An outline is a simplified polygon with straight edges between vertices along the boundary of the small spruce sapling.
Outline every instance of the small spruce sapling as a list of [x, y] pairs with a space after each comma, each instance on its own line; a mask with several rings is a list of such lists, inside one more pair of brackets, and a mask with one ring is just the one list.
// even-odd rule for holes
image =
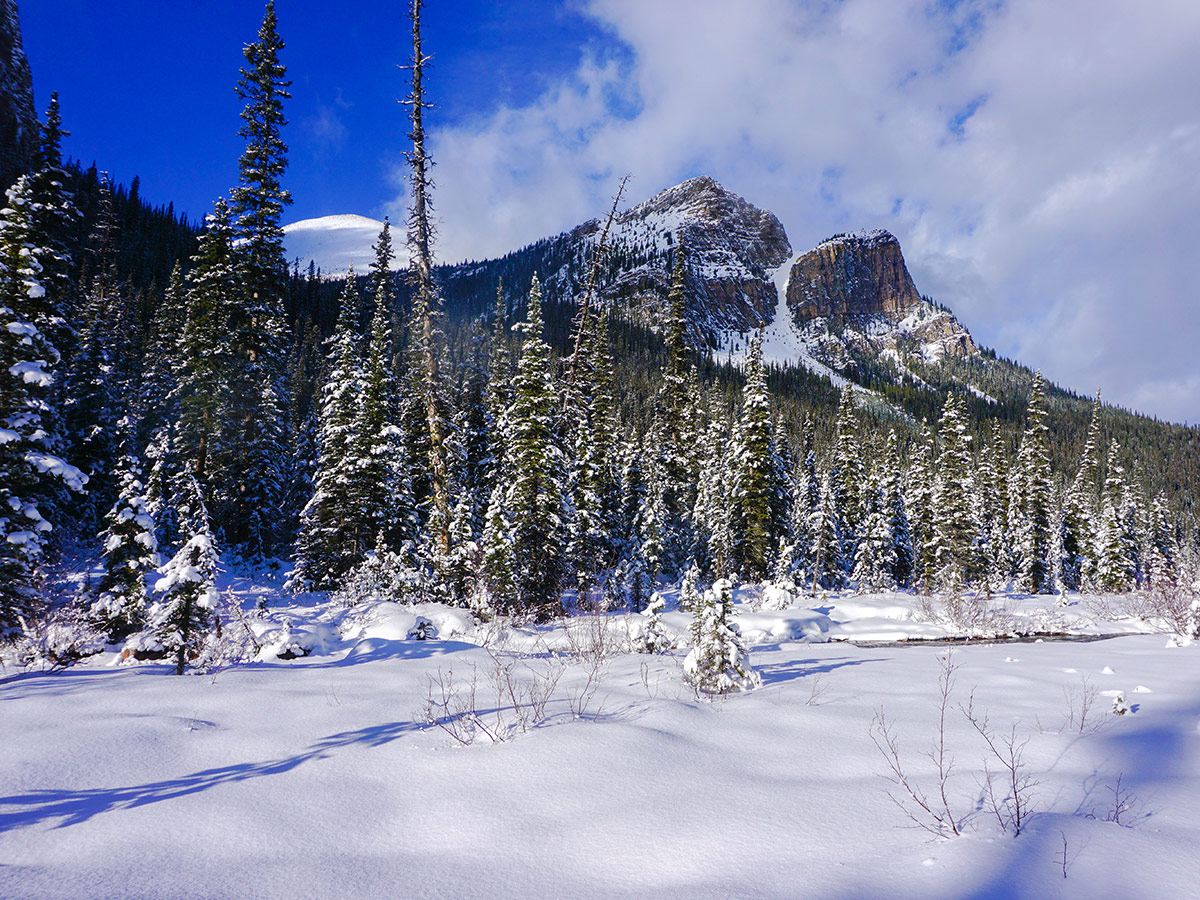
[[661, 615], [666, 605], [665, 600], [660, 593], [654, 592], [643, 614], [644, 618], [635, 646], [638, 652], [652, 654], [661, 654], [669, 652], [674, 646], [674, 640], [666, 631], [661, 619]]
[[712, 696], [761, 687], [761, 676], [753, 669], [738, 626], [732, 620], [732, 585], [728, 579], [719, 579], [703, 596], [695, 610], [691, 630], [692, 647], [684, 662], [685, 677], [697, 693]]

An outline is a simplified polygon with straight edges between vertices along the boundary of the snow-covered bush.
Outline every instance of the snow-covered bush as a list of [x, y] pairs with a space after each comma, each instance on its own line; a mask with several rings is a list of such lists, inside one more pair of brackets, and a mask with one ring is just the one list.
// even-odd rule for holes
[[94, 627], [83, 610], [72, 605], [49, 610], [38, 616], [21, 617], [21, 631], [4, 654], [8, 662], [21, 669], [47, 670], [65, 667], [81, 659], [103, 651], [105, 646], [105, 635]]
[[417, 559], [411, 545], [407, 542], [399, 553], [378, 547], [349, 572], [333, 595], [334, 600], [344, 606], [353, 606], [366, 601], [390, 601], [404, 603], [423, 602], [432, 598], [431, 573]]
[[704, 594], [695, 610], [691, 630], [692, 647], [684, 661], [685, 678], [699, 694], [721, 695], [737, 691], [752, 689], [761, 685], [761, 678], [750, 664], [749, 654], [742, 640], [739, 628], [732, 620], [732, 585], [728, 579], [720, 579]]

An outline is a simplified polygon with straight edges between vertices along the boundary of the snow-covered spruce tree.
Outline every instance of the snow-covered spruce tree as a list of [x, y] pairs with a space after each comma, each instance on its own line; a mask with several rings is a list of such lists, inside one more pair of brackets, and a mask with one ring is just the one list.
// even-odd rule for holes
[[807, 417], [802, 427], [802, 442], [801, 451], [793, 479], [793, 500], [791, 506], [791, 520], [789, 528], [793, 550], [793, 562], [798, 571], [811, 572], [813, 543], [812, 524], [821, 502], [821, 483], [817, 474], [813, 424]]
[[883, 471], [881, 483], [885, 512], [888, 522], [891, 562], [891, 582], [898, 587], [907, 587], [912, 581], [915, 564], [915, 554], [910, 524], [907, 513], [903, 480], [900, 469], [898, 440], [894, 429], [889, 435], [881, 464]]
[[733, 482], [734, 520], [734, 556], [744, 578], [755, 580], [766, 578], [776, 538], [774, 525], [773, 502], [775, 495], [770, 399], [762, 358], [762, 340], [759, 334], [751, 340], [745, 371], [741, 410], [734, 436]]
[[569, 526], [568, 554], [574, 574], [575, 587], [582, 600], [595, 586], [599, 573], [614, 557], [613, 522], [616, 488], [613, 477], [614, 437], [614, 414], [613, 379], [607, 316], [593, 308], [582, 315], [576, 326], [574, 360], [574, 382], [568, 391], [564, 419], [570, 432], [569, 440], [573, 451], [569, 481], [569, 495], [572, 514]]
[[1034, 377], [1028, 409], [1028, 423], [1022, 438], [1018, 459], [1021, 487], [1019, 514], [1014, 535], [1014, 548], [1018, 563], [1018, 582], [1021, 588], [1031, 593], [1049, 593], [1054, 591], [1054, 569], [1050, 556], [1051, 534], [1051, 471], [1049, 451], [1045, 383], [1039, 372]]
[[719, 579], [703, 596], [695, 609], [690, 630], [691, 648], [684, 661], [684, 676], [698, 694], [712, 696], [752, 689], [761, 686], [761, 677], [752, 666], [738, 626], [733, 620], [732, 585], [727, 579]]
[[1147, 586], [1155, 590], [1165, 589], [1177, 583], [1179, 577], [1178, 548], [1170, 517], [1169, 507], [1165, 498], [1160, 495], [1154, 499], [1148, 510], [1145, 543], [1142, 554]]
[[499, 481], [493, 491], [486, 515], [481, 550], [481, 575], [476, 584], [476, 595], [472, 601], [472, 607], [488, 612], [516, 612], [518, 603], [518, 595], [515, 575], [517, 563], [513, 549], [512, 530], [504, 504], [505, 487]]
[[90, 617], [95, 625], [106, 634], [111, 642], [117, 642], [144, 626], [147, 597], [145, 586], [145, 576], [159, 566], [155, 522], [148, 510], [138, 461], [126, 455], [121, 461], [117, 474], [120, 495], [107, 517], [105, 529], [100, 536], [103, 549], [103, 573], [98, 588], [98, 596], [90, 610]]
[[943, 589], [954, 590], [971, 582], [977, 574], [975, 551], [976, 526], [972, 516], [971, 505], [974, 489], [974, 470], [970, 449], [971, 437], [967, 429], [966, 412], [961, 398], [953, 392], [947, 396], [938, 430], [940, 448], [933, 494], [933, 521], [932, 550], [936, 584]]
[[140, 384], [139, 408], [141, 413], [139, 433], [144, 442], [149, 442], [157, 430], [178, 418], [178, 410], [170, 399], [176, 395], [177, 373], [179, 366], [179, 337], [185, 325], [187, 316], [187, 298], [181, 262], [176, 261], [161, 302], [156, 307], [149, 324], [145, 354], [145, 369]]
[[677, 235], [673, 255], [672, 278], [667, 300], [667, 318], [663, 333], [667, 358], [658, 392], [654, 430], [662, 463], [664, 491], [663, 495], [666, 518], [665, 567], [672, 571], [680, 570], [686, 564], [695, 537], [691, 517], [694, 510], [698, 471], [695, 451], [698, 444], [696, 398], [693, 388], [696, 375], [686, 339], [687, 319], [687, 296], [685, 278], [685, 251], [681, 235]]
[[228, 326], [232, 308], [240, 302], [242, 287], [234, 257], [233, 243], [234, 237], [227, 205], [219, 198], [206, 222], [206, 229], [200, 237], [188, 279], [186, 320], [179, 338], [177, 384], [174, 400], [180, 410], [176, 437], [178, 451], [202, 487], [221, 484], [230, 474], [229, 449], [222, 445], [222, 421], [230, 401], [230, 385], [233, 374], [233, 348]]
[[38, 323], [46, 321], [45, 288], [41, 281], [42, 261], [46, 254], [35, 228], [33, 198], [29, 180], [22, 176], [8, 193], [6, 206], [0, 212], [0, 639], [18, 629], [37, 606], [36, 574], [52, 524], [45, 519], [38, 503], [62, 483], [72, 490], [81, 491], [87, 477], [54, 454], [59, 442], [52, 423], [55, 419], [50, 397], [60, 353]]
[[117, 352], [122, 342], [120, 332], [129, 325], [124, 320], [115, 255], [116, 219], [111, 183], [103, 176], [100, 185], [100, 208], [89, 241], [94, 248], [89, 261], [92, 271], [80, 303], [74, 349], [66, 364], [66, 384], [61, 409], [69, 458], [89, 476], [89, 492], [79, 512], [83, 527], [95, 528], [104, 511], [115, 499], [116, 485], [113, 481], [117, 452], [117, 415], [120, 408]]
[[871, 478], [864, 495], [865, 514], [862, 521], [861, 534], [854, 558], [854, 567], [851, 579], [856, 583], [859, 592], [873, 592], [893, 589], [895, 585], [893, 573], [896, 566], [896, 551], [893, 542], [891, 514], [886, 495], [877, 478]]
[[848, 382], [842, 390], [837, 419], [835, 443], [829, 477], [841, 518], [842, 537], [848, 557], [852, 557], [863, 513], [863, 494], [865, 479], [860, 428], [855, 409], [855, 393], [853, 384]]
[[362, 372], [359, 354], [359, 298], [352, 269], [339, 300], [339, 312], [334, 332], [326, 344], [331, 367], [321, 393], [319, 416], [319, 457], [313, 495], [302, 512], [295, 567], [290, 585], [295, 590], [333, 590], [339, 579], [355, 565], [372, 545], [364, 545], [356, 508], [349, 502], [357, 475], [353, 455], [354, 432], [361, 391]]
[[674, 640], [667, 632], [660, 617], [665, 608], [665, 601], [661, 594], [655, 592], [644, 610], [641, 630], [637, 634], [635, 642], [635, 648], [639, 653], [654, 654], [661, 654], [670, 652], [674, 645]]
[[553, 423], [556, 396], [551, 351], [542, 336], [541, 287], [535, 275], [531, 286], [520, 359], [513, 385], [514, 397], [509, 419], [510, 428], [506, 470], [510, 479], [504, 503], [510, 523], [515, 561], [515, 581], [520, 609], [543, 619], [560, 612], [560, 592], [565, 574], [566, 549], [565, 460], [554, 434]]
[[812, 592], [814, 596], [818, 587], [833, 589], [842, 587], [845, 575], [844, 553], [841, 532], [841, 516], [836, 492], [827, 473], [823, 478], [820, 495], [821, 501], [811, 522], [809, 530], [812, 537]]
[[696, 560], [706, 562], [704, 568], [715, 577], [722, 578], [732, 575], [736, 568], [734, 510], [730, 498], [734, 488], [731, 456], [729, 452], [730, 434], [729, 423], [723, 411], [716, 409], [714, 405], [709, 414], [709, 425], [705, 432], [701, 458], [702, 462], [693, 519], [697, 529]]
[[1122, 516], [1122, 508], [1128, 494], [1124, 467], [1120, 464], [1120, 446], [1113, 440], [1108, 451], [1107, 474], [1101, 499], [1100, 521], [1096, 533], [1095, 555], [1097, 560], [1094, 584], [1100, 591], [1122, 593], [1133, 588], [1137, 573], [1135, 540]]
[[387, 295], [377, 292], [365, 369], [362, 376], [356, 417], [352, 426], [353, 436], [348, 449], [353, 482], [347, 498], [358, 517], [364, 547], [373, 546], [381, 535], [386, 547], [397, 550], [404, 541], [416, 539], [416, 512], [402, 432], [390, 419], [391, 410], [397, 407], [391, 396], [392, 386], [389, 370], [393, 353], [390, 329], [391, 314]]
[[1010, 555], [1008, 529], [1008, 497], [1009, 475], [1005, 442], [1000, 424], [997, 420], [992, 425], [990, 440], [980, 455], [976, 494], [976, 516], [979, 528], [980, 550], [979, 556], [980, 576], [988, 586], [999, 589], [1010, 577]]
[[287, 289], [287, 268], [281, 219], [284, 207], [292, 202], [290, 194], [281, 184], [288, 165], [286, 145], [282, 138], [282, 130], [287, 124], [282, 102], [290, 98], [285, 67], [278, 57], [285, 45], [278, 33], [274, 0], [268, 0], [256, 41], [242, 48], [247, 65], [241, 69], [237, 89], [238, 98], [246, 102], [241, 114], [243, 123], [238, 135], [247, 142], [239, 161], [239, 185], [232, 192], [231, 207], [241, 245], [240, 259], [246, 299], [231, 325], [237, 332], [238, 348], [265, 367], [270, 380], [281, 380], [284, 374], [283, 305]]
[[920, 590], [927, 591], [933, 586], [935, 572], [934, 539], [934, 506], [933, 499], [934, 477], [934, 440], [928, 426], [923, 423], [918, 438], [910, 456], [905, 501], [913, 536], [914, 552], [914, 582]]
[[29, 207], [32, 214], [31, 229], [38, 237], [40, 272], [38, 277], [45, 293], [39, 298], [30, 298], [29, 318], [37, 325], [51, 345], [64, 352], [70, 345], [73, 335], [70, 323], [76, 311], [76, 284], [72, 275], [73, 263], [70, 249], [74, 241], [80, 213], [65, 186], [67, 175], [63, 167], [61, 140], [70, 133], [63, 131], [57, 92], [51, 95], [41, 132], [35, 171], [28, 177]]
[[231, 205], [238, 242], [237, 260], [244, 296], [231, 308], [228, 325], [235, 354], [230, 387], [235, 401], [225, 409], [221, 425], [230, 454], [229, 488], [215, 514], [227, 539], [238, 546], [247, 557], [256, 558], [272, 554], [280, 537], [283, 500], [287, 490], [290, 437], [286, 411], [288, 338], [284, 312], [287, 289], [287, 264], [283, 245], [282, 212], [292, 199], [281, 183], [287, 167], [287, 148], [280, 133], [287, 123], [282, 102], [290, 97], [285, 69], [278, 56], [284, 45], [279, 36], [273, 0], [269, 0], [256, 40], [242, 49], [247, 65], [241, 71], [236, 93], [245, 103], [239, 135], [247, 142], [239, 161], [239, 185], [232, 192]]
[[1081, 453], [1079, 467], [1067, 496], [1069, 524], [1075, 527], [1073, 538], [1078, 552], [1079, 576], [1080, 587], [1093, 584], [1098, 562], [1096, 555], [1096, 533], [1101, 515], [1100, 490], [1100, 453], [1102, 404], [1098, 390], [1094, 403], [1084, 448]]
[[180, 536], [178, 491], [185, 467], [178, 453], [178, 441], [175, 436], [176, 425], [164, 424], [155, 432], [146, 448], [145, 456], [149, 463], [149, 469], [144, 482], [147, 510], [156, 523], [156, 538], [159, 548], [174, 550], [178, 545]]
[[1125, 490], [1120, 510], [1120, 517], [1129, 545], [1132, 549], [1132, 558], [1135, 586], [1139, 588], [1146, 586], [1146, 562], [1144, 553], [1148, 543], [1149, 524], [1147, 520], [1149, 511], [1142, 486], [1145, 481], [1140, 462], [1135, 459], [1131, 477], [1125, 482]]
[[169, 658], [174, 658], [176, 674], [182, 675], [189, 660], [199, 655], [207, 639], [218, 597], [215, 585], [215, 578], [218, 565], [218, 553], [198, 482], [193, 478], [190, 485], [189, 519], [193, 522], [189, 537], [171, 559], [158, 570], [159, 577], [154, 586], [154, 592], [163, 598], [151, 608], [150, 623], [157, 640]]

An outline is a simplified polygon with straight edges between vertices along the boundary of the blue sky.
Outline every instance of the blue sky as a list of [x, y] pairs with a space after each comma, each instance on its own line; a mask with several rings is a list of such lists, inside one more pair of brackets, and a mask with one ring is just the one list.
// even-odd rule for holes
[[[67, 129], [66, 151], [86, 164], [95, 161], [121, 182], [140, 175], [144, 196], [156, 202], [174, 201], [177, 208], [199, 218], [236, 180], [240, 104], [234, 93], [244, 43], [254, 40], [265, 6], [256, 0], [193, 0], [187, 3], [152, 0], [60, 0], [25, 3], [20, 7], [26, 52], [33, 69], [38, 110], [43, 112], [51, 90], [58, 90]], [[407, 132], [404, 109], [396, 102], [407, 90], [406, 76], [396, 65], [407, 58], [410, 35], [405, 4], [342, 0], [276, 0], [293, 97], [289, 104], [290, 185], [295, 201], [289, 220], [341, 212], [380, 215], [396, 193], [394, 177]], [[428, 80], [438, 105], [429, 115], [430, 127], [455, 126], [489, 114], [501, 105], [525, 105], [577, 68], [584, 47], [618, 48], [608, 32], [569, 4], [540, 0], [465, 2], [431, 2], [425, 12], [426, 41], [436, 60]]]
[[[603, 213], [620, 175], [631, 172], [631, 203], [693, 175], [707, 174], [780, 217], [797, 252], [834, 232], [882, 226], [897, 234], [919, 290], [950, 306], [980, 341], [1083, 393], [1102, 387], [1106, 400], [1177, 421], [1200, 422], [1200, 304], [1195, 303], [1195, 236], [1200, 233], [1200, 121], [1200, 4], [1193, 0], [1054, 0], [522, 0], [495, 3], [429, 0], [426, 42], [436, 61], [428, 89], [439, 106], [429, 117], [443, 260], [495, 256]], [[71, 154], [108, 169], [120, 181], [141, 174], [144, 195], [199, 215], [236, 180], [238, 104], [234, 91], [242, 44], [253, 39], [263, 11], [260, 2], [24, 0], [21, 13], [40, 106], [54, 87], [61, 92]], [[404, 3], [277, 1], [295, 99], [290, 104], [292, 220], [334, 213], [403, 216], [404, 78], [395, 65], [408, 55]]]

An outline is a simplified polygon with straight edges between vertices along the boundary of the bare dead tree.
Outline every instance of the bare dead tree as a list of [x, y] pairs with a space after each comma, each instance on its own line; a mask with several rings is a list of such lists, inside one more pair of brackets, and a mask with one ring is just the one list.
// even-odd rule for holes
[[432, 249], [435, 231], [431, 221], [432, 206], [431, 195], [433, 184], [429, 173], [433, 163], [426, 153], [423, 112], [433, 106], [424, 100], [423, 83], [424, 70], [431, 58], [422, 52], [420, 16], [424, 0], [412, 0], [410, 11], [412, 26], [412, 55], [409, 66], [400, 67], [412, 71], [410, 96], [402, 102], [410, 111], [412, 150], [406, 154], [411, 170], [412, 204], [408, 220], [407, 244], [410, 256], [409, 276], [413, 291], [413, 336], [418, 344], [416, 353], [420, 367], [420, 383], [429, 441], [429, 459], [434, 510], [433, 523], [434, 535], [443, 553], [448, 552], [450, 540], [450, 507], [445, 444], [445, 412], [441, 404], [439, 351], [444, 337], [441, 326], [441, 298], [434, 280]]

